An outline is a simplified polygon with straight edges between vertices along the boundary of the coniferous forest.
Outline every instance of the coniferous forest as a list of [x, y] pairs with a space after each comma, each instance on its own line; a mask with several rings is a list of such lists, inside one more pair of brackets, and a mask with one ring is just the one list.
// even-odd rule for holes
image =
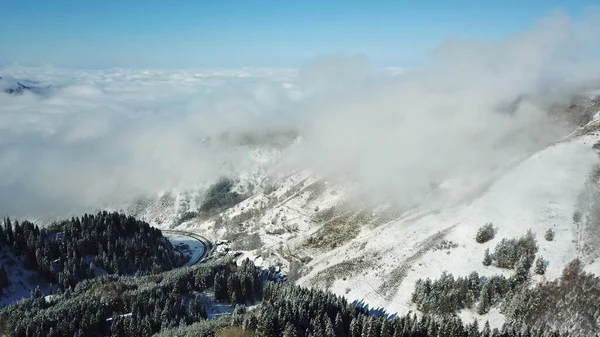
[[[35, 292], [31, 297], [8, 306], [0, 311], [0, 335], [27, 336], [150, 336], [162, 330], [192, 324], [196, 322], [206, 322], [207, 312], [202, 302], [203, 297], [209, 296], [219, 302], [249, 304], [261, 299], [262, 293], [262, 273], [249, 260], [237, 266], [227, 259], [223, 259], [153, 275], [139, 276], [102, 276], [80, 282], [75, 286], [49, 298]], [[215, 283], [225, 279], [226, 283]]]
[[[248, 259], [236, 262], [229, 256], [182, 268], [187, 259], [177, 253], [161, 232], [145, 223], [121, 214], [104, 212], [64, 221], [42, 229], [27, 221], [20, 223], [6, 218], [0, 232], [0, 251], [22, 257], [26, 267], [36, 271], [50, 282], [57, 282], [50, 296], [44, 296], [39, 289], [33, 290], [30, 297], [14, 303], [0, 310], [0, 336], [213, 336], [380, 337], [444, 336], [481, 337], [525, 337], [568, 336], [570, 331], [587, 332], [596, 331], [599, 314], [600, 278], [582, 271], [580, 261], [575, 260], [566, 267], [561, 278], [533, 286], [529, 282], [537, 245], [529, 233], [520, 239], [499, 241], [492, 257], [497, 268], [513, 268], [514, 272], [510, 277], [501, 276], [483, 277], [474, 272], [462, 278], [444, 272], [438, 280], [420, 280], [414, 289], [413, 300], [419, 310], [419, 315], [409, 312], [390, 316], [378, 310], [372, 311], [325, 290], [309, 289], [288, 283], [271, 271], [258, 268]], [[462, 322], [457, 313], [467, 308], [484, 315], [493, 307], [499, 308], [507, 319], [501, 328], [492, 328], [488, 322]], [[4, 268], [0, 268], [0, 288], [11, 282]], [[215, 306], [226, 306], [232, 310], [215, 314]]]
[[[86, 215], [57, 223], [42, 229], [28, 221], [19, 222], [6, 218], [0, 228], [0, 252], [17, 257], [22, 257], [26, 269], [35, 271], [48, 282], [59, 285], [63, 288], [73, 287], [82, 280], [106, 274], [126, 275], [130, 274], [166, 271], [186, 263], [186, 257], [175, 252], [169, 241], [161, 235], [161, 231], [132, 217], [117, 213], [101, 212], [95, 215]], [[0, 293], [7, 284], [6, 271], [0, 266]]]

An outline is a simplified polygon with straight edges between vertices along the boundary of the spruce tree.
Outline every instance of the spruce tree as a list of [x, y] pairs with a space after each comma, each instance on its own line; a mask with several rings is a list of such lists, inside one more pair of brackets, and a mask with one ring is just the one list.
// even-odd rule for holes
[[298, 337], [298, 333], [296, 329], [292, 323], [288, 322], [286, 325], [286, 326], [283, 333], [283, 337]]
[[360, 318], [356, 317], [354, 318], [352, 318], [350, 325], [350, 336], [353, 337], [361, 337], [361, 332], [362, 328], [360, 322]]
[[480, 300], [477, 306], [477, 310], [478, 314], [482, 315], [488, 313], [491, 305], [490, 301], [491, 289], [490, 284], [488, 279], [483, 285], [480, 297]]
[[391, 337], [390, 324], [388, 320], [389, 319], [384, 319], [381, 326], [380, 336], [383, 337]]
[[486, 266], [490, 266], [492, 263], [492, 258], [490, 254], [489, 248], [486, 248], [485, 252], [484, 253], [483, 265]]
[[256, 316], [253, 314], [249, 314], [251, 315], [247, 315], [243, 323], [243, 328], [245, 331], [249, 331], [254, 332], [257, 328], [258, 324], [258, 320]]
[[544, 275], [546, 270], [546, 262], [541, 256], [536, 260], [535, 267], [535, 273], [540, 275]]
[[335, 337], [336, 335], [333, 324], [329, 318], [325, 313], [323, 319], [325, 322], [325, 335], [323, 336], [330, 337]]
[[476, 319], [472, 324], [469, 325], [467, 335], [469, 337], [479, 337], [479, 333], [478, 322]]
[[482, 337], [491, 337], [491, 330], [490, 326], [489, 321], [486, 321], [486, 322], [482, 331]]
[[492, 223], [488, 223], [478, 229], [476, 236], [476, 242], [480, 243], [484, 243], [493, 239], [495, 235], [495, 230]]
[[346, 331], [342, 317], [340, 312], [339, 311], [336, 315], [334, 326], [334, 328], [336, 336], [344, 336], [346, 335]]
[[544, 238], [548, 241], [553, 241], [555, 232], [551, 229], [548, 229], [545, 233]]
[[276, 329], [275, 322], [275, 315], [271, 310], [262, 312], [260, 319], [259, 318], [255, 336], [258, 337], [274, 337], [278, 336]]

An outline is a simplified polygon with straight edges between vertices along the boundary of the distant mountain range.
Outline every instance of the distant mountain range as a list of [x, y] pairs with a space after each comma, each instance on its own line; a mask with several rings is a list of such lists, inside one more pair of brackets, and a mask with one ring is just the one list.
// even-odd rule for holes
[[22, 80], [21, 81], [0, 77], [0, 90], [5, 93], [11, 95], [20, 95], [28, 91], [37, 94], [43, 94], [49, 87], [43, 87], [37, 86], [34, 82], [30, 81]]

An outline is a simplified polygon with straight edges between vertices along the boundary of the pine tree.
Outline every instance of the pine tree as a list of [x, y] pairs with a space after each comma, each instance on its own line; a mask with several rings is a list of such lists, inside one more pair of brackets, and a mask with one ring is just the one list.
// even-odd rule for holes
[[486, 266], [490, 266], [492, 263], [492, 258], [490, 254], [489, 248], [486, 248], [485, 252], [484, 253], [483, 265]]
[[12, 244], [14, 240], [14, 236], [12, 224], [11, 220], [7, 217], [4, 222], [6, 237], [6, 238], [8, 245]]
[[375, 332], [375, 329], [373, 329], [374, 320], [372, 316], [365, 316], [363, 322], [363, 327], [361, 335], [361, 337], [373, 337]]
[[468, 330], [467, 336], [470, 337], [479, 337], [479, 333], [478, 322], [476, 319], [472, 324], [469, 325]]
[[491, 330], [490, 326], [489, 321], [486, 321], [486, 322], [482, 331], [482, 337], [491, 337]]
[[6, 240], [6, 235], [5, 233], [3, 224], [0, 224], [0, 249], [2, 249], [5, 244], [7, 239]]
[[369, 337], [378, 337], [380, 333], [380, 323], [379, 319], [372, 317], [370, 320], [370, 324], [368, 334]]
[[551, 229], [548, 229], [545, 233], [544, 238], [548, 241], [553, 241], [555, 232]]
[[491, 305], [490, 300], [491, 290], [490, 281], [488, 280], [483, 284], [480, 296], [480, 300], [477, 306], [477, 310], [478, 314], [482, 315], [487, 313], [488, 312]]
[[329, 318], [325, 313], [323, 319], [325, 322], [325, 335], [323, 336], [330, 337], [334, 337], [336, 336], [333, 324]]
[[227, 283], [224, 275], [223, 272], [219, 272], [215, 274], [214, 281], [214, 288], [215, 300], [218, 301], [224, 301], [228, 299], [228, 294]]
[[525, 256], [521, 257], [516, 267], [516, 269], [515, 273], [512, 278], [513, 285], [523, 284], [528, 278], [529, 276], [529, 271], [531, 267], [532, 262], [529, 257]]
[[484, 243], [493, 239], [495, 235], [495, 230], [492, 223], [487, 223], [487, 224], [478, 229], [478, 231], [476, 235], [476, 241], [479, 243]]
[[391, 337], [390, 324], [388, 320], [389, 319], [384, 319], [382, 323], [381, 328], [380, 336], [383, 337]]
[[258, 325], [258, 320], [254, 314], [249, 314], [244, 320], [243, 325], [243, 329], [246, 331], [252, 331], [252, 332], [256, 330]]
[[335, 332], [336, 336], [346, 336], [346, 331], [341, 314], [339, 311], [336, 315], [334, 327]]
[[544, 275], [546, 270], [546, 262], [541, 256], [536, 260], [535, 267], [535, 273], [540, 275]]
[[361, 337], [361, 332], [362, 328], [360, 322], [360, 318], [356, 317], [351, 320], [350, 327], [350, 336], [353, 337]]
[[274, 337], [279, 336], [276, 330], [275, 321], [275, 314], [271, 311], [264, 311], [261, 315], [260, 320], [259, 318], [255, 336], [258, 337]]
[[284, 330], [283, 337], [298, 337], [298, 333], [294, 325], [289, 322], [286, 324], [286, 328]]
[[36, 286], [34, 290], [31, 291], [30, 297], [35, 298], [41, 298], [42, 296], [41, 290], [39, 286], [40, 285]]
[[396, 324], [394, 328], [394, 333], [392, 337], [399, 337], [403, 336], [403, 326], [400, 324]]

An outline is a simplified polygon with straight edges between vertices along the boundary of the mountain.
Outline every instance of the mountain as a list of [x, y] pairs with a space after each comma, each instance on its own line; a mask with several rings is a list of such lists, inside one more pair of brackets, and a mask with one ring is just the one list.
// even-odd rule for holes
[[12, 95], [20, 95], [26, 92], [29, 92], [40, 95], [45, 93], [49, 87], [41, 87], [37, 86], [34, 82], [23, 80], [19, 81], [0, 77], [0, 90], [7, 94]]
[[[391, 313], [419, 312], [412, 295], [419, 279], [439, 279], [443, 272], [464, 277], [475, 271], [484, 279], [497, 275], [510, 277], [514, 270], [482, 264], [486, 250], [493, 252], [502, 240], [523, 237], [531, 230], [537, 246], [536, 258], [546, 264], [543, 276], [531, 271], [530, 284], [545, 284], [560, 277], [565, 267], [575, 259], [581, 262], [582, 272], [600, 274], [600, 172], [600, 161], [596, 150], [600, 145], [600, 97], [595, 93], [576, 96], [566, 104], [550, 106], [548, 112], [572, 125], [572, 132], [557, 140], [504, 163], [490, 171], [436, 182], [424, 201], [413, 205], [397, 205], [392, 202], [362, 198], [364, 192], [357, 183], [342, 176], [321, 176], [310, 170], [289, 171], [283, 163], [286, 151], [303, 141], [302, 136], [291, 133], [296, 141], [268, 145], [259, 141], [235, 144], [247, 151], [254, 164], [253, 169], [231, 179], [235, 182], [229, 193], [236, 193], [237, 201], [200, 212], [206, 190], [166, 193], [135, 208], [136, 215], [157, 226], [199, 232], [215, 240], [229, 240], [231, 249], [241, 252], [240, 259], [250, 258], [259, 266], [278, 266], [288, 275], [288, 279], [304, 286], [326, 289], [372, 308], [382, 308]], [[458, 313], [464, 320], [489, 320], [493, 327], [500, 327], [508, 319], [499, 307], [494, 307], [482, 316], [474, 309], [463, 309]], [[479, 229], [490, 222], [495, 229], [494, 239], [479, 244], [475, 238]], [[575, 330], [581, 323], [574, 318], [569, 324], [559, 320], [554, 327]], [[511, 112], [527, 101], [528, 97], [519, 97], [510, 107]], [[545, 238], [552, 232], [552, 241]]]
[[[555, 330], [578, 337], [600, 333], [600, 313], [596, 308], [600, 292], [600, 156], [600, 99], [597, 93], [586, 93], [559, 104], [547, 104], [542, 97], [523, 95], [494, 112], [518, 119], [521, 106], [533, 106], [557, 120], [566, 130], [503, 160], [471, 170], [434, 175], [414, 198], [396, 199], [356, 178], [351, 172], [329, 171], [297, 164], [295, 156], [310, 136], [294, 129], [222, 133], [200, 139], [198, 143], [212, 152], [226, 151], [220, 162], [223, 177], [187, 189], [167, 191], [113, 207], [118, 213], [104, 213], [96, 219], [108, 216], [144, 224], [131, 226], [165, 242], [149, 225], [181, 234], [200, 234], [216, 244], [208, 263], [164, 271], [185, 261], [147, 270], [151, 258], [169, 259], [147, 251], [170, 251], [142, 245], [131, 246], [131, 234], [115, 240], [112, 221], [92, 221], [103, 235], [76, 235], [83, 243], [64, 246], [73, 250], [60, 256], [39, 254], [13, 244], [5, 246], [2, 258], [13, 263], [0, 274], [0, 286], [8, 278], [6, 305], [35, 285], [21, 253], [29, 251], [30, 261], [78, 261], [48, 280], [60, 283], [64, 296], [44, 298], [49, 285], [31, 293], [31, 297], [0, 310], [0, 332], [12, 330], [23, 336], [37, 335], [48, 326], [67, 334], [87, 334], [93, 331], [121, 335], [128, 329], [144, 336], [159, 332], [165, 335], [209, 334], [224, 328], [240, 334], [253, 331], [260, 335], [281, 335], [285, 331], [301, 331], [307, 335], [342, 335], [362, 331], [374, 336], [389, 336], [393, 330], [413, 336], [443, 329], [447, 336], [477, 336], [479, 330], [486, 336], [515, 336], [524, 331], [552, 337]], [[107, 247], [140, 250], [134, 269], [108, 261], [111, 257], [91, 244], [106, 236]], [[71, 315], [92, 323], [78, 326], [59, 324]], [[31, 234], [16, 240], [26, 246], [44, 242]], [[268, 300], [258, 303], [245, 299], [251, 289]], [[509, 144], [530, 135], [514, 133], [500, 140]], [[213, 313], [229, 312], [231, 317], [205, 321]], [[132, 261], [118, 254], [113, 254], [113, 261]], [[30, 230], [51, 239], [44, 230]], [[233, 164], [243, 156], [243, 168]], [[257, 305], [247, 313], [242, 305]], [[94, 258], [93, 267], [83, 258]], [[75, 277], [64, 279], [70, 269]]]

